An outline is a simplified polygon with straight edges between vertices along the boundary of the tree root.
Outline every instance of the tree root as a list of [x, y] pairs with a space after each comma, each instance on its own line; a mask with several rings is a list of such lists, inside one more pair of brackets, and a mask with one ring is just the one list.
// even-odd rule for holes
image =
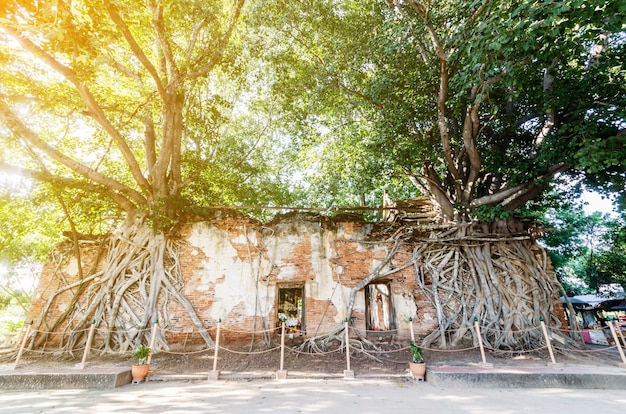
[[[209, 347], [213, 347], [214, 343], [190, 302], [182, 293], [183, 285], [180, 273], [177, 245], [162, 234], [155, 234], [152, 229], [140, 224], [124, 233], [115, 234], [105, 240], [107, 254], [102, 263], [97, 260], [92, 271], [82, 280], [68, 284], [58, 265], [55, 273], [65, 285], [50, 296], [32, 329], [41, 332], [30, 341], [29, 348], [41, 347], [60, 326], [62, 330], [59, 351], [71, 352], [83, 339], [91, 321], [95, 321], [102, 336], [95, 341], [103, 352], [128, 352], [141, 343], [150, 344], [152, 323], [158, 320], [161, 327], [167, 327], [168, 315], [168, 305], [172, 299], [183, 307]], [[51, 324], [46, 326], [46, 317], [61, 295], [71, 293], [70, 307]], [[161, 330], [155, 339], [154, 351], [170, 348]]]
[[[428, 237], [415, 238], [409, 227], [401, 225], [389, 239], [395, 242], [380, 264], [366, 277], [351, 289], [347, 310], [348, 319], [352, 317], [353, 306], [357, 292], [372, 282], [412, 266], [415, 270], [416, 282], [420, 292], [432, 303], [435, 310], [438, 327], [423, 339], [422, 346], [452, 349], [471, 343], [475, 346], [479, 343], [474, 326], [475, 319], [480, 323], [483, 343], [488, 348], [506, 351], [524, 351], [543, 348], [546, 342], [539, 324], [542, 317], [553, 330], [552, 336], [558, 338], [559, 346], [565, 349], [580, 348], [576, 342], [558, 331], [562, 324], [554, 309], [562, 289], [555, 277], [546, 271], [548, 263], [545, 253], [527, 233], [507, 234], [505, 225], [495, 223], [496, 233], [491, 234], [484, 224], [473, 223], [440, 230], [431, 230]], [[309, 352], [325, 352], [331, 343], [337, 342], [344, 346], [343, 328], [338, 328], [327, 334], [308, 339], [299, 349]], [[411, 258], [402, 265], [388, 266], [404, 242], [416, 245]], [[361, 335], [355, 341], [355, 346], [372, 349], [373, 344]]]
[[[313, 353], [317, 353], [321, 354], [331, 352], [333, 350], [340, 349], [345, 353], [345, 326], [341, 326], [328, 333], [310, 338], [306, 340], [297, 348], [299, 352]], [[381, 363], [379, 358], [376, 357], [376, 353], [382, 352], [382, 349], [371, 341], [364, 337], [360, 331], [354, 330], [358, 338], [350, 338], [350, 348], [351, 352], [358, 352], [371, 359]]]

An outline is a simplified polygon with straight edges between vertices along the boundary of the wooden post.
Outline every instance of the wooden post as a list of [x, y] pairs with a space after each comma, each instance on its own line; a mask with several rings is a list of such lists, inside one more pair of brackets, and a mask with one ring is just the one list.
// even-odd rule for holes
[[624, 347], [626, 347], [626, 341], [622, 333], [622, 331], [617, 322], [615, 322], [615, 324], [616, 330], [622, 341], [623, 348]]
[[281, 341], [280, 362], [280, 371], [283, 371], [284, 363], [284, 356], [285, 336], [285, 323], [283, 320], [281, 323]]
[[22, 339], [21, 345], [16, 358], [15, 362], [12, 367], [12, 370], [16, 368], [20, 360], [24, 350], [29, 335], [31, 330], [33, 321], [31, 321], [31, 322], [26, 325], [28, 325], [25, 333]]
[[480, 365], [484, 367], [492, 367], [493, 365], [489, 363], [487, 363], [485, 354], [484, 347], [482, 340], [482, 337], [479, 324], [478, 319], [476, 316], [474, 319], [474, 324], [481, 354], [482, 362]]
[[552, 348], [551, 342], [543, 317], [540, 317], [540, 321], [543, 332], [549, 352], [552, 363], [552, 364], [556, 364], [555, 358], [554, 355]]
[[281, 319], [281, 331], [280, 354], [280, 366], [279, 371], [276, 372], [276, 379], [287, 379], [287, 373], [284, 369], [284, 361], [285, 339], [285, 319]]
[[219, 347], [220, 331], [221, 323], [221, 319], [218, 319], [215, 347], [214, 356], [213, 371], [216, 371], [217, 369], [218, 351]]
[[154, 352], [154, 345], [156, 337], [156, 335], [158, 327], [158, 318], [154, 323], [151, 335], [150, 346], [149, 344], [150, 349], [150, 353], [146, 361], [146, 365], [150, 365], [153, 352]]
[[344, 372], [344, 378], [349, 379], [354, 378], [354, 372], [351, 370], [350, 365], [350, 358], [349, 335], [349, 322], [347, 317], [345, 320], [345, 344], [346, 358], [347, 368]]
[[410, 332], [411, 338], [411, 342], [415, 343], [415, 339], [413, 323], [413, 318], [411, 317], [409, 317]]
[[219, 347], [220, 333], [221, 323], [221, 319], [222, 318], [218, 319], [216, 336], [215, 343], [214, 358], [213, 365], [213, 369], [209, 374], [208, 379], [218, 380], [219, 376], [219, 371], [217, 371], [218, 351]]
[[93, 339], [96, 325], [95, 320], [93, 320], [90, 327], [86, 344], [81, 363], [76, 365], [77, 367], [81, 368], [85, 368], [87, 358], [90, 351], [91, 346]]
[[622, 361], [622, 365], [626, 365], [626, 358], [622, 349], [616, 330], [613, 325], [613, 321], [607, 321], [607, 323], [610, 329], [615, 342], [615, 344], [617, 348], [620, 355]]
[[349, 338], [349, 329], [348, 322], [346, 319], [345, 326], [345, 344], [346, 356], [347, 370], [350, 371], [350, 359]]

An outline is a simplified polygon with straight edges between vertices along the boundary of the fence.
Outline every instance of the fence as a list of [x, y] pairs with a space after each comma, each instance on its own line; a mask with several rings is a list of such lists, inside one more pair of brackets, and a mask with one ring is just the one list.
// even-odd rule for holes
[[[244, 355], [252, 355], [272, 352], [280, 350], [280, 360], [275, 378], [282, 379], [286, 378], [287, 374], [284, 368], [285, 351], [295, 354], [311, 354], [285, 345], [286, 328], [284, 320], [279, 327], [265, 330], [245, 331], [253, 335], [280, 332], [280, 345], [257, 351], [242, 352], [229, 348], [219, 343], [223, 333], [229, 329], [222, 328], [221, 318], [217, 323], [214, 349], [207, 348], [199, 351], [179, 352], [159, 351], [159, 353], [185, 355], [213, 351], [213, 366], [207, 379], [218, 379], [220, 372], [218, 368], [220, 351]], [[315, 354], [322, 355], [340, 352], [344, 352], [346, 368], [343, 373], [345, 378], [354, 378], [354, 372], [351, 368], [350, 353], [366, 352], [364, 350], [350, 345], [351, 331], [354, 338], [362, 335], [345, 320], [343, 326], [339, 325], [332, 332], [345, 335], [340, 346], [334, 349], [318, 349]], [[626, 368], [626, 358], [622, 347], [626, 347], [626, 341], [619, 326], [616, 321], [607, 321], [611, 334], [613, 345], [598, 350], [584, 349], [577, 350], [568, 348], [568, 352], [579, 352], [584, 353], [605, 352], [611, 349], [617, 349], [622, 362], [619, 366]], [[473, 324], [478, 344], [469, 348], [448, 350], [445, 352], [461, 352], [473, 349], [480, 349], [481, 360], [478, 365], [484, 367], [493, 367], [487, 362], [485, 351], [502, 352], [502, 350], [485, 346], [482, 337], [494, 328], [481, 327], [476, 318]], [[527, 330], [529, 331], [541, 329], [544, 345], [530, 349], [510, 351], [517, 354], [538, 352], [547, 349], [552, 364], [557, 364], [552, 339], [551, 328], [547, 327], [544, 320], [540, 317], [540, 326]], [[25, 349], [28, 339], [38, 333], [53, 334], [55, 333], [32, 330], [32, 321], [25, 326], [15, 361], [12, 367], [14, 369], [19, 365], [21, 358], [25, 352], [42, 354], [51, 353], [57, 353], [56, 351], [34, 350]], [[82, 362], [76, 365], [77, 368], [85, 368], [92, 347], [97, 324], [93, 320], [90, 327], [85, 329], [88, 333], [84, 346], [67, 351], [72, 353], [83, 351]], [[151, 329], [150, 349], [154, 349], [155, 340], [160, 329], [163, 333], [170, 332], [178, 335], [182, 332], [170, 331], [160, 327], [156, 320]], [[409, 345], [389, 351], [376, 351], [377, 355], [395, 353], [409, 349]], [[415, 336], [412, 318], [409, 318], [411, 341], [415, 341]], [[567, 334], [574, 332], [580, 336], [580, 332], [563, 329], [559, 329], [560, 333]], [[428, 351], [443, 351], [437, 348], [423, 348]], [[515, 334], [524, 334], [524, 331], [515, 331]], [[146, 362], [150, 365], [152, 353]], [[232, 332], [245, 332], [230, 330]], [[186, 330], [186, 334], [191, 333]]]

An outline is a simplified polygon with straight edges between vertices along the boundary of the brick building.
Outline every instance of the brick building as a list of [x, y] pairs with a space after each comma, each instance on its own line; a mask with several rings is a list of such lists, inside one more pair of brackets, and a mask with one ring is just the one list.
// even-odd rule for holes
[[[231, 342], [249, 340], [252, 335], [276, 328], [284, 317], [290, 334], [308, 338], [329, 332], [345, 322], [351, 289], [373, 272], [385, 258], [392, 247], [389, 223], [368, 223], [358, 216], [346, 215], [333, 218], [309, 214], [286, 214], [264, 224], [248, 217], [217, 211], [211, 218], [186, 224], [179, 232], [177, 241], [179, 262], [180, 290], [189, 300], [198, 316], [195, 322], [181, 305], [171, 298], [160, 297], [158, 301], [167, 301], [166, 312], [160, 316], [159, 325], [164, 329], [166, 342], [175, 349], [178, 345], [203, 344], [199, 329], [206, 329], [214, 339], [217, 320], [221, 321], [222, 337]], [[383, 337], [407, 341], [412, 325], [418, 340], [438, 328], [435, 307], [418, 286], [414, 266], [402, 267], [410, 261], [414, 245], [407, 244], [402, 246], [381, 271], [385, 276], [373, 281], [356, 293], [351, 324], [362, 333], [374, 338]], [[80, 285], [76, 261], [68, 245], [63, 259], [52, 259], [46, 264], [27, 320], [45, 320], [37, 326], [50, 328], [52, 321], [76, 304], [72, 299]], [[81, 255], [84, 270], [96, 266], [99, 246], [85, 243]], [[118, 324], [117, 329], [138, 329], [131, 317], [122, 318], [122, 326]], [[415, 223], [413, 232], [428, 235], [424, 225]], [[55, 331], [68, 330], [66, 325], [53, 327]]]

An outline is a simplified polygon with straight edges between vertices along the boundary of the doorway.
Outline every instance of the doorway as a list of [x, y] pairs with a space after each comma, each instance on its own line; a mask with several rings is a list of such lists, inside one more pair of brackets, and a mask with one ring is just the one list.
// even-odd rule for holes
[[371, 283], [365, 287], [366, 311], [366, 331], [372, 331], [379, 332], [395, 330], [396, 328], [391, 296], [391, 286], [389, 282]]
[[304, 286], [300, 285], [298, 286], [287, 286], [278, 288], [277, 321], [277, 326], [280, 326], [282, 317], [285, 319], [285, 325], [287, 332], [303, 334], [304, 330]]

